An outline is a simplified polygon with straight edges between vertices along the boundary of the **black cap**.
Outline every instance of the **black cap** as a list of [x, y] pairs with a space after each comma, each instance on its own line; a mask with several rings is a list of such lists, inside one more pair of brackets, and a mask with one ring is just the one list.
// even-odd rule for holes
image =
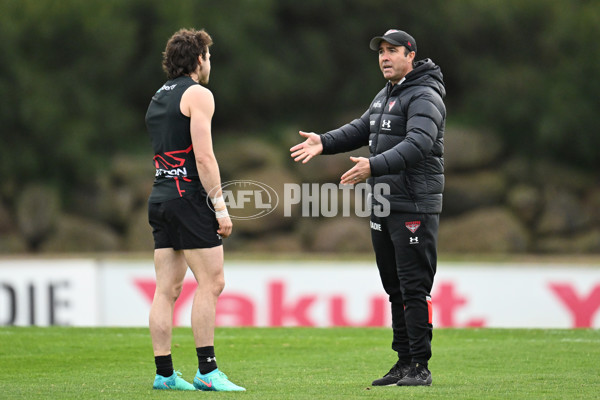
[[403, 31], [394, 29], [390, 29], [382, 36], [378, 36], [371, 39], [369, 46], [371, 50], [378, 51], [381, 41], [385, 41], [396, 46], [403, 46], [412, 51], [417, 51], [417, 45], [415, 40], [412, 36], [407, 33]]

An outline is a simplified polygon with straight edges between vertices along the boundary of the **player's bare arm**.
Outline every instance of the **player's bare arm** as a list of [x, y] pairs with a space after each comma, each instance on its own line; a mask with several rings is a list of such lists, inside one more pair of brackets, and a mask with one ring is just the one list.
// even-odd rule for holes
[[[211, 123], [215, 108], [214, 99], [212, 92], [206, 88], [199, 85], [194, 85], [187, 90], [182, 97], [181, 104], [181, 110], [183, 114], [190, 117], [190, 128], [193, 148], [196, 160], [197, 169], [202, 183], [211, 198], [219, 198], [222, 196], [220, 175], [218, 164], [213, 149], [211, 131]], [[217, 213], [217, 220], [219, 224], [219, 228], [217, 232], [224, 238], [230, 236], [232, 229], [232, 223], [229, 215], [219, 217], [219, 213]], [[215, 211], [219, 211], [216, 207], [226, 207], [223, 201], [219, 206], [215, 205]]]
[[302, 161], [302, 163], [306, 163], [312, 158], [322, 153], [323, 147], [320, 136], [314, 133], [310, 132], [306, 132], [300, 131], [299, 134], [307, 139], [305, 141], [297, 145], [293, 146], [290, 150], [292, 154], [291, 155], [295, 162]]

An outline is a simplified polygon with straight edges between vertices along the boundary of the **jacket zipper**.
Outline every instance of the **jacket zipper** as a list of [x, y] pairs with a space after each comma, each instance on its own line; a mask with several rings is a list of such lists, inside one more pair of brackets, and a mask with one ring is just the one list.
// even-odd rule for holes
[[[408, 176], [405, 169], [404, 174], [404, 183], [406, 186], [407, 193], [409, 194], [411, 200], [414, 205], [417, 212], [419, 212], [419, 208], [418, 204], [415, 200], [415, 198], [413, 193], [412, 188], [408, 179]], [[384, 105], [381, 112], [381, 118], [383, 118], [383, 114], [388, 104], [392, 92], [394, 87], [390, 87], [386, 92], [386, 96]], [[374, 152], [377, 153], [377, 147], [379, 135], [381, 131], [381, 119], [374, 142]]]
[[374, 151], [374, 155], [378, 155], [377, 150], [378, 139], [381, 131], [382, 123], [381, 118], [383, 118], [383, 114], [384, 112], [390, 97], [393, 86], [392, 88], [388, 88], [386, 91], [386, 96], [385, 101], [380, 113], [380, 119], [378, 129], [374, 139], [374, 147], [373, 145]]

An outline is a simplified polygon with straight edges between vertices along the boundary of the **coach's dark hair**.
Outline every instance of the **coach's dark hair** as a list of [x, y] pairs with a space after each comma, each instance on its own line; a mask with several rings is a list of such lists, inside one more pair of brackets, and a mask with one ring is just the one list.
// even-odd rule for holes
[[[407, 56], [413, 50], [409, 49], [405, 46], [401, 46], [404, 47], [404, 55]], [[415, 68], [416, 66], [416, 57], [412, 62], [412, 67]]]
[[190, 74], [195, 71], [198, 65], [198, 57], [200, 54], [205, 61], [208, 48], [213, 42], [211, 37], [204, 29], [200, 30], [190, 29], [179, 29], [168, 41], [163, 55], [162, 66], [167, 75], [168, 79], [174, 79], [181, 76]]

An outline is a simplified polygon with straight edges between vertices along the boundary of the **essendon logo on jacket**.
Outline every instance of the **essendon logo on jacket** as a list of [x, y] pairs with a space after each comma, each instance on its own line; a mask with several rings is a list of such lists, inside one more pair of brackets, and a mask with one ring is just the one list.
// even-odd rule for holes
[[405, 224], [406, 228], [410, 230], [413, 233], [417, 232], [416, 231], [420, 226], [421, 222], [419, 221], [412, 221], [410, 222], [406, 222]]

